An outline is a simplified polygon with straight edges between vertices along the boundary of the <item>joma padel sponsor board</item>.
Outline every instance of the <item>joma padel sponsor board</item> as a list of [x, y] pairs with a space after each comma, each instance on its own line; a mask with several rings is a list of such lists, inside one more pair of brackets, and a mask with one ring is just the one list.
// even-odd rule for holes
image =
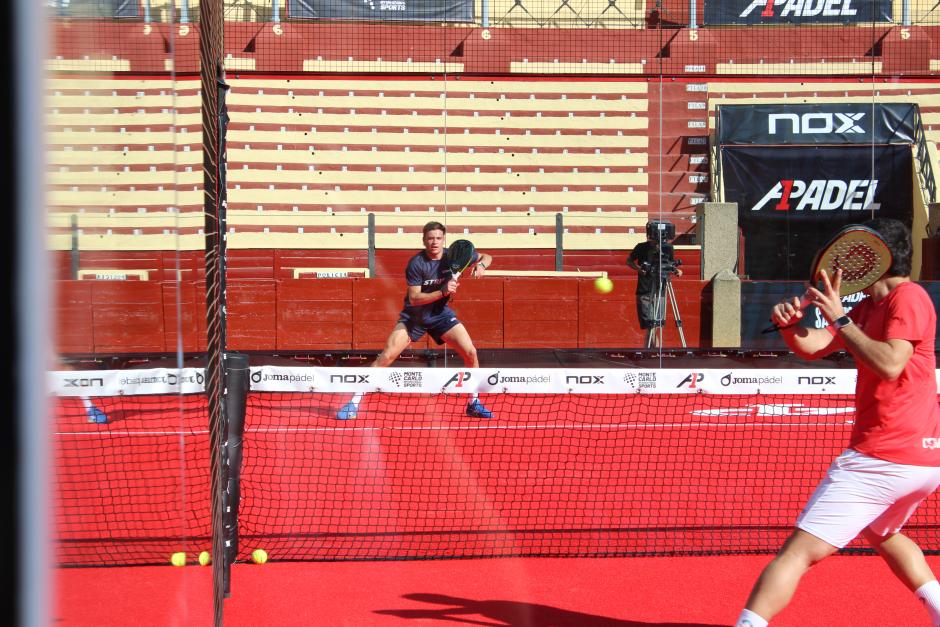
[[704, 0], [704, 25], [764, 24], [850, 24], [893, 21], [891, 0]]
[[918, 113], [918, 105], [909, 103], [864, 103], [842, 102], [838, 103], [800, 104], [777, 103], [749, 105], [721, 105], [717, 107], [719, 145], [868, 144], [913, 144]]
[[816, 251], [828, 241], [836, 231], [850, 224], [858, 224], [874, 217], [895, 218], [910, 226], [912, 218], [913, 160], [910, 145], [869, 146], [847, 145], [843, 146], [724, 146], [720, 150], [725, 202], [734, 202], [738, 204], [739, 223], [745, 239], [744, 275], [754, 280], [805, 280]]

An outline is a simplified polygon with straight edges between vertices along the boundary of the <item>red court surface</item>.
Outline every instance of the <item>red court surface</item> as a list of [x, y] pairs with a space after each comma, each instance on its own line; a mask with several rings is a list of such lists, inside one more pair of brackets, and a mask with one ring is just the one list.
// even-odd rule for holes
[[[432, 625], [454, 624], [521, 627], [731, 626], [753, 582], [770, 556], [695, 558], [552, 558], [453, 560], [396, 562], [236, 564], [233, 568], [232, 595], [225, 603], [224, 618], [228, 626], [290, 625], [349, 626]], [[57, 592], [51, 618], [57, 625], [90, 625], [208, 625], [212, 623], [211, 568], [195, 566], [178, 568], [167, 565], [150, 567], [56, 569]], [[926, 612], [877, 557], [835, 556], [823, 562], [806, 575], [791, 605], [771, 624], [775, 627], [877, 627], [929, 625]], [[940, 557], [930, 557], [931, 567], [940, 572]]]

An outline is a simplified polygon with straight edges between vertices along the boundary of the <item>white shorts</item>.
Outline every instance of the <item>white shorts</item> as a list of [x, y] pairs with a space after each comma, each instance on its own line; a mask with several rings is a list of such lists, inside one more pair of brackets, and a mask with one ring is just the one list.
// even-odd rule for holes
[[838, 548], [843, 548], [867, 527], [880, 536], [897, 533], [923, 500], [940, 486], [940, 467], [905, 465], [874, 458], [850, 449], [835, 459], [798, 518], [795, 526]]

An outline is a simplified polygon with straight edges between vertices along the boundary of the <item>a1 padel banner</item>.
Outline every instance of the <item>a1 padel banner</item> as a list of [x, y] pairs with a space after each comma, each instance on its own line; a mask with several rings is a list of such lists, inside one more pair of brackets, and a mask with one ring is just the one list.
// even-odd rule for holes
[[918, 106], [912, 103], [844, 103], [798, 104], [781, 103], [746, 105], [719, 105], [718, 109], [718, 145], [871, 144], [914, 143]]
[[704, 0], [704, 25], [756, 24], [848, 24], [892, 21], [892, 0]]
[[873, 217], [896, 218], [911, 226], [913, 182], [911, 146], [907, 145], [875, 146], [780, 146], [776, 147], [726, 146], [720, 149], [721, 169], [725, 201], [738, 203], [739, 222], [745, 241], [744, 273], [753, 280], [806, 280], [814, 254], [837, 230], [849, 224], [861, 223]]

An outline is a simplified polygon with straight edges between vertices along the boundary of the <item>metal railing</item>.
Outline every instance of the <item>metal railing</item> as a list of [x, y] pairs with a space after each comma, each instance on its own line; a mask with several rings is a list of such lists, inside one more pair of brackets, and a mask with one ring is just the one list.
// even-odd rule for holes
[[914, 108], [914, 118], [915, 128], [914, 145], [916, 158], [919, 164], [918, 173], [921, 185], [927, 196], [927, 201], [931, 203], [936, 202], [936, 181], [934, 175], [929, 152], [927, 140], [920, 112], [919, 106]]

